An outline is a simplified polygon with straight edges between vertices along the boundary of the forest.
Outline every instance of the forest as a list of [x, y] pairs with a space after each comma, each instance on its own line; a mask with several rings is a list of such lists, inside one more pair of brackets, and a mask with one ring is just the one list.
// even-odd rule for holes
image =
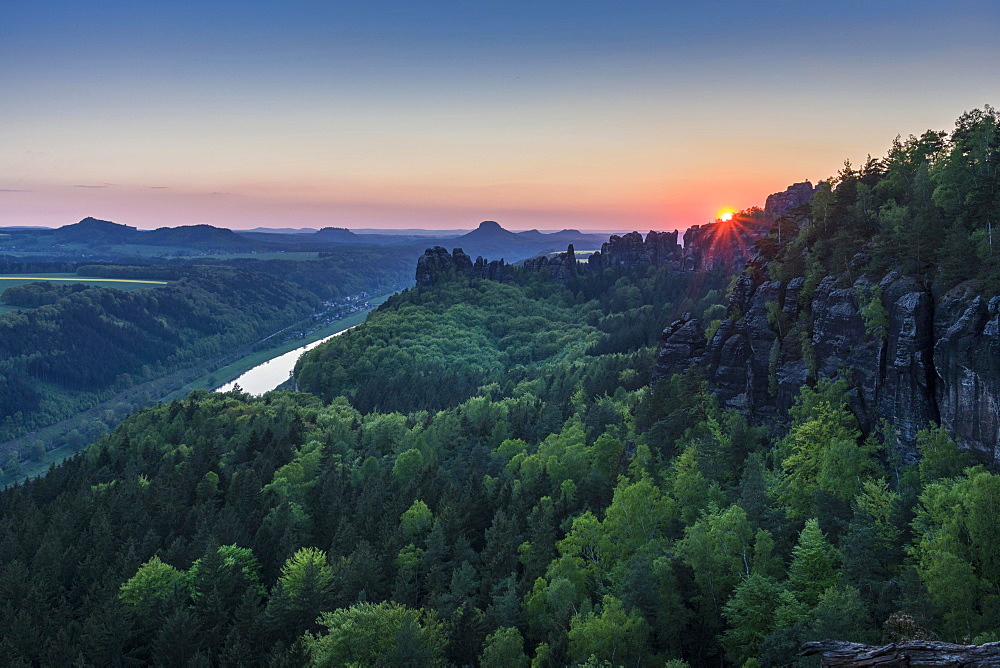
[[[1000, 526], [996, 521], [1000, 477], [933, 423], [918, 433], [915, 459], [900, 458], [891, 424], [864, 433], [848, 406], [846, 377], [813, 378], [778, 424], [750, 424], [740, 412], [722, 409], [698, 367], [651, 383], [659, 331], [684, 312], [707, 322], [723, 317], [734, 277], [635, 266], [584, 274], [564, 283], [520, 271], [510, 283], [458, 277], [392, 297], [361, 326], [311, 351], [295, 369], [302, 392], [206, 394], [202, 392], [134, 414], [110, 434], [39, 479], [0, 493], [0, 660], [6, 665], [473, 665], [488, 666], [783, 665], [816, 661], [795, 656], [804, 641], [828, 639], [873, 643], [922, 638], [979, 643], [1000, 640]], [[890, 264], [933, 282], [972, 280], [986, 294], [1000, 286], [990, 238], [997, 187], [997, 114], [989, 108], [962, 116], [954, 132], [936, 137], [933, 152], [915, 148], [924, 138], [898, 140], [886, 158], [843, 172], [823, 186], [811, 205], [775, 223], [756, 266], [777, 275], [816, 277], [884, 271]], [[931, 234], [966, 244], [966, 261], [949, 264]]]

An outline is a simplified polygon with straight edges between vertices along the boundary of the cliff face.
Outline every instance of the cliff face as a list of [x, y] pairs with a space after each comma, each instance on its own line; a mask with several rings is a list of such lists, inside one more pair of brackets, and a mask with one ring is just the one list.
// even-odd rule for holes
[[[730, 301], [729, 314], [708, 342], [701, 324], [695, 320], [679, 320], [664, 331], [656, 372], [659, 378], [684, 369], [693, 361], [705, 367], [710, 385], [725, 406], [741, 410], [757, 422], [784, 418], [803, 384], [812, 377], [831, 377], [846, 373], [853, 387], [849, 403], [866, 432], [885, 419], [897, 429], [906, 456], [914, 456], [915, 433], [934, 421], [945, 425], [961, 444], [992, 460], [1000, 460], [1000, 296], [988, 300], [975, 294], [975, 285], [963, 285], [937, 297], [918, 280], [892, 272], [879, 281], [880, 305], [873, 305], [879, 294], [868, 280], [860, 279], [849, 287], [838, 287], [835, 276], [826, 278], [816, 287], [812, 302], [812, 332], [796, 324], [805, 305], [800, 297], [805, 281], [798, 277], [785, 283], [761, 280], [754, 266], [738, 280]], [[882, 318], [873, 318], [872, 312], [881, 312]]]

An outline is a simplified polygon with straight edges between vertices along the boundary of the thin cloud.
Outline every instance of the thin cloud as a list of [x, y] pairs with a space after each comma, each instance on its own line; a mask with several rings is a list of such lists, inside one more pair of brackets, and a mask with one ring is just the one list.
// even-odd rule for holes
[[0, 189], [0, 192], [9, 193], [29, 193], [34, 192], [33, 190], [23, 189]]
[[98, 185], [74, 185], [74, 187], [78, 188], [95, 189], [99, 189], [111, 187], [115, 186], [117, 184], [109, 183], [105, 183]]
[[148, 186], [149, 189], [168, 189], [171, 187], [167, 186]]

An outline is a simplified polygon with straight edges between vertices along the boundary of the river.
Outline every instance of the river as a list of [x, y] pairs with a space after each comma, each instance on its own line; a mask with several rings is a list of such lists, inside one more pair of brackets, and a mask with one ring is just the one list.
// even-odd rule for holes
[[346, 329], [273, 358], [247, 371], [232, 381], [214, 390], [216, 392], [226, 392], [232, 390], [237, 383], [245, 393], [257, 396], [274, 389], [279, 385], [287, 381], [299, 357], [305, 352], [314, 348], [324, 342], [353, 328], [349, 327]]

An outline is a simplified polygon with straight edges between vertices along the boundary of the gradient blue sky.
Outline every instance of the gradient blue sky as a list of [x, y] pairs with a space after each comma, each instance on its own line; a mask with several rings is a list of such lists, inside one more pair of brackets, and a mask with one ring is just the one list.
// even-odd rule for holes
[[606, 2], [291, 2], [257, 3], [6, 2], [0, 27], [0, 225], [62, 225], [90, 215], [146, 228], [204, 222], [222, 226], [472, 227], [485, 218], [510, 228], [673, 229], [707, 221], [722, 207], [746, 208], [795, 181], [830, 177], [844, 161], [884, 154], [894, 135], [950, 128], [961, 111], [1000, 101], [1000, 3], [994, 1], [918, 2], [630, 2], [619, 6]]

